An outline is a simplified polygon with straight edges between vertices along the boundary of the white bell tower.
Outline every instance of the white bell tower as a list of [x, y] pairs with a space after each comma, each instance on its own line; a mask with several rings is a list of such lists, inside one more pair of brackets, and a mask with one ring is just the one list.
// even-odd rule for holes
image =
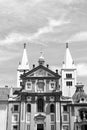
[[68, 43], [66, 43], [66, 49], [65, 58], [62, 66], [61, 73], [62, 77], [61, 75], [62, 81], [62, 95], [65, 96], [72, 97], [72, 95], [73, 95], [75, 91], [76, 79], [76, 68], [74, 64], [74, 62], [71, 55], [68, 45]]
[[27, 56], [26, 47], [26, 43], [24, 43], [24, 48], [21, 64], [20, 62], [17, 70], [17, 87], [20, 87], [21, 78], [20, 80], [21, 73], [22, 74], [25, 72], [29, 71], [29, 64]]

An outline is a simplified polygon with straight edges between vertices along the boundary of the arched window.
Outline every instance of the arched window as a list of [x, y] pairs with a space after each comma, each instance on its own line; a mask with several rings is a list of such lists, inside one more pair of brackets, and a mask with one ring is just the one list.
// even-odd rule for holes
[[54, 104], [51, 104], [50, 107], [50, 113], [55, 113], [55, 108]]
[[44, 112], [44, 101], [41, 97], [39, 100], [38, 98], [37, 106], [38, 112]]
[[31, 112], [31, 105], [29, 104], [27, 104], [27, 112]]

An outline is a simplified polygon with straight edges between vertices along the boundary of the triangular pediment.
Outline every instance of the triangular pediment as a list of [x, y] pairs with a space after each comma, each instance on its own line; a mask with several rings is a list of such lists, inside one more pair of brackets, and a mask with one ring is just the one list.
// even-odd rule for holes
[[46, 115], [42, 113], [37, 113], [39, 114], [36, 114], [34, 118], [37, 120], [44, 120], [46, 117]]
[[23, 75], [22, 74], [22, 79], [24, 77], [28, 77], [26, 78], [31, 77], [58, 77], [59, 79], [60, 75], [59, 75], [53, 71], [46, 67], [41, 65], [40, 65], [30, 71], [26, 73]]

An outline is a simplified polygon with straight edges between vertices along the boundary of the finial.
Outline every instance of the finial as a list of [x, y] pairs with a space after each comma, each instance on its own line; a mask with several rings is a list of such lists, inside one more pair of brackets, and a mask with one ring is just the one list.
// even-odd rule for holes
[[66, 48], [68, 48], [68, 43], [66, 43]]
[[26, 48], [26, 43], [24, 43], [24, 48]]
[[39, 59], [38, 63], [39, 61], [39, 65], [43, 65], [45, 61], [44, 62], [43, 52], [42, 51], [40, 52], [41, 56], [40, 55]]

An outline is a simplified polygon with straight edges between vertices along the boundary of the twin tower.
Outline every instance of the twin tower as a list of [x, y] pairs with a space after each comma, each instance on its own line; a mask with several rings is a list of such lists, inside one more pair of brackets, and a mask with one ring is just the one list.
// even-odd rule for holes
[[[75, 91], [76, 79], [77, 75], [76, 72], [76, 68], [74, 64], [74, 62], [71, 55], [68, 45], [68, 43], [66, 43], [66, 48], [65, 57], [62, 65], [61, 72], [61, 84], [60, 84], [62, 92], [62, 96], [68, 97], [72, 97], [72, 95], [73, 95]], [[24, 44], [24, 47], [22, 59], [21, 64], [20, 62], [17, 70], [17, 86], [18, 88], [22, 87], [20, 85], [21, 80], [20, 77], [21, 73], [22, 75], [25, 71], [25, 73], [29, 71], [30, 71], [28, 59], [26, 49], [26, 44]], [[45, 58], [41, 55], [43, 54], [41, 54], [40, 58], [44, 58], [43, 59]]]

